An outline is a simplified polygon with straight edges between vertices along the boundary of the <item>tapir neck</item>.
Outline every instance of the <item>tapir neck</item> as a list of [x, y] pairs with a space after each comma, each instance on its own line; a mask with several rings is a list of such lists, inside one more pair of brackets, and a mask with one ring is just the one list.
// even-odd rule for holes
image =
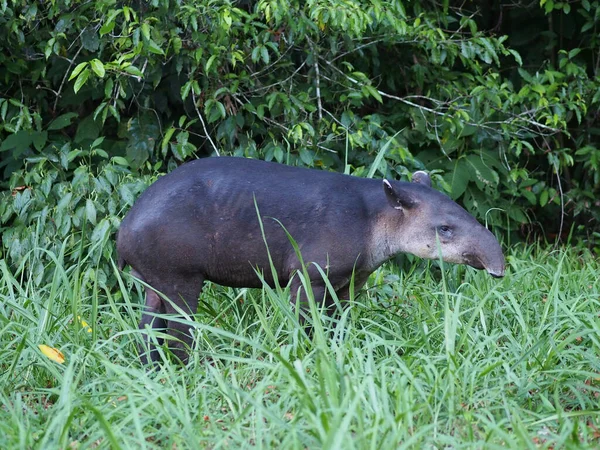
[[403, 223], [401, 214], [391, 208], [387, 205], [382, 205], [370, 230], [370, 245], [368, 245], [370, 252], [369, 258], [367, 258], [369, 269], [374, 270], [394, 256], [405, 251], [407, 247], [405, 240], [407, 237], [402, 235], [402, 231]]

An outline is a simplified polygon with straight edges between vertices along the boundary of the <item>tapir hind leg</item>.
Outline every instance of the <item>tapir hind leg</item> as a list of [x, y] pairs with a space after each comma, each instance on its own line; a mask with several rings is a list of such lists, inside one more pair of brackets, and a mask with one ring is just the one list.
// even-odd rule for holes
[[167, 333], [174, 338], [169, 341], [169, 347], [175, 356], [183, 363], [187, 362], [193, 339], [191, 332], [189, 322], [197, 311], [199, 298], [202, 288], [204, 277], [199, 275], [188, 275], [169, 279], [169, 286], [165, 286], [162, 291], [168, 299], [161, 299], [167, 314], [177, 316], [167, 320]]
[[[166, 311], [161, 298], [155, 291], [148, 287], [145, 288], [146, 298], [145, 306], [139, 326], [139, 330], [145, 330], [147, 326], [156, 331], [166, 329], [166, 322], [163, 317], [157, 316], [165, 314]], [[144, 344], [140, 346], [139, 351], [141, 360], [144, 365], [147, 365], [148, 359], [153, 362], [157, 361], [159, 356], [157, 350], [148, 333], [143, 332]], [[162, 345], [162, 338], [157, 338], [158, 346]]]

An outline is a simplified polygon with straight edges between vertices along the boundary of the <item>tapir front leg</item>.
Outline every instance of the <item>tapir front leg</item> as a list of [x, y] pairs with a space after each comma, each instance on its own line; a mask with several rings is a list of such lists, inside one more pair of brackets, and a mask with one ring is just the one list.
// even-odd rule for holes
[[357, 294], [362, 288], [368, 279], [368, 275], [360, 274], [355, 274], [353, 283], [352, 296], [350, 290], [350, 280], [335, 292], [338, 298], [343, 307], [347, 307]]
[[[306, 319], [311, 317], [310, 305], [305, 287], [298, 276], [296, 275], [292, 281], [290, 287], [290, 297], [292, 305], [300, 309], [299, 320], [302, 325], [306, 324]], [[331, 314], [329, 302], [330, 299], [326, 295], [326, 288], [321, 279], [321, 282], [315, 281], [311, 281], [310, 289], [312, 289], [312, 294], [317, 307], [321, 307], [325, 300], [325, 306], [328, 314]], [[332, 308], [336, 308], [334, 304]]]

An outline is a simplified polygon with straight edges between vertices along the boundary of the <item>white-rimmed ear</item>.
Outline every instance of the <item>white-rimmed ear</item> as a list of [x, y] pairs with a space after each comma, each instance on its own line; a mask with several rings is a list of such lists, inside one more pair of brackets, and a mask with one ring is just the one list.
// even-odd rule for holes
[[392, 207], [399, 210], [408, 209], [414, 207], [417, 203], [415, 199], [405, 192], [395, 189], [390, 182], [386, 178], [383, 181], [384, 190], [387, 198]]
[[412, 178], [412, 182], [424, 185], [428, 187], [432, 186], [431, 178], [430, 177], [426, 172], [422, 171], [417, 171], [413, 173]]

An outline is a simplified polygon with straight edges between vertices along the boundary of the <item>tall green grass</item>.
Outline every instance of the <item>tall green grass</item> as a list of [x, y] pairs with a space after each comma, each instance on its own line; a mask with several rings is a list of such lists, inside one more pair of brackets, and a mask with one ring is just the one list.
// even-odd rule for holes
[[[197, 340], [186, 369], [171, 362], [167, 351], [159, 370], [149, 370], [139, 364], [136, 347], [141, 335], [137, 329], [141, 305], [141, 290], [128, 276], [119, 274], [120, 289], [109, 289], [92, 275], [93, 265], [84, 258], [77, 267], [65, 267], [62, 254], [54, 255], [49, 283], [39, 285], [0, 261], [0, 448], [48, 449], [87, 448], [266, 448], [289, 449], [501, 448], [598, 448], [600, 441], [600, 265], [588, 252], [571, 250], [551, 251], [531, 247], [514, 249], [508, 257], [508, 275], [500, 281], [466, 267], [417, 263], [403, 273], [389, 265], [376, 272], [362, 291], [335, 320], [312, 312], [322, 332], [306, 333], [289, 304], [289, 289], [235, 290], [207, 284], [194, 326]], [[55, 347], [66, 356], [63, 365], [52, 361], [39, 352], [39, 343]], [[37, 263], [33, 252], [25, 265]]]

